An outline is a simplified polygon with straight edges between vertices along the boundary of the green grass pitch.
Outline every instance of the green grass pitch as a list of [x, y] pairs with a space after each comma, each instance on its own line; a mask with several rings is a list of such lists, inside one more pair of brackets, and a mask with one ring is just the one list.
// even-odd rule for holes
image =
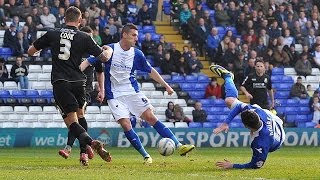
[[233, 162], [248, 162], [251, 157], [251, 148], [197, 148], [187, 157], [180, 157], [176, 152], [173, 156], [165, 157], [161, 156], [155, 148], [147, 148], [154, 161], [152, 165], [144, 165], [142, 157], [132, 148], [110, 148], [113, 158], [113, 163], [108, 163], [104, 162], [97, 156], [91, 161], [88, 167], [81, 167], [78, 160], [79, 156], [77, 148], [73, 149], [72, 156], [66, 160], [58, 156], [58, 148], [0, 148], [0, 179], [47, 179], [85, 179], [89, 180], [94, 179], [151, 179], [155, 180], [162, 179], [168, 179], [172, 180], [179, 179], [279, 179], [320, 179], [320, 147], [284, 147], [276, 152], [269, 154], [268, 160], [262, 168], [257, 170], [221, 170], [213, 164], [218, 160], [228, 159]]

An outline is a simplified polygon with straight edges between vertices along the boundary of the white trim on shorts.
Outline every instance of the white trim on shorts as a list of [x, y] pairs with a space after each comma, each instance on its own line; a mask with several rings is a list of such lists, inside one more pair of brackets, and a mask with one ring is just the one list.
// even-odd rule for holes
[[130, 95], [121, 96], [114, 99], [111, 99], [107, 100], [110, 109], [116, 121], [121, 120], [119, 119], [125, 118], [129, 119], [130, 117], [130, 113], [136, 116], [137, 117], [141, 117], [142, 114], [148, 109], [153, 109], [153, 107], [150, 103], [149, 99], [143, 94], [143, 93], [139, 92], [138, 93]]

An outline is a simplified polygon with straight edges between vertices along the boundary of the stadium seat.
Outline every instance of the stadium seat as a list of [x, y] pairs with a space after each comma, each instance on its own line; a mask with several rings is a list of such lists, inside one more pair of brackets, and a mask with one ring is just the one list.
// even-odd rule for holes
[[298, 106], [308, 106], [309, 102], [309, 99], [300, 99], [299, 102], [300, 105]]
[[309, 107], [300, 107], [300, 111], [298, 110], [300, 115], [306, 115], [310, 114], [310, 110]]
[[107, 122], [111, 120], [110, 117], [111, 116], [113, 115], [107, 114], [97, 114], [96, 117], [96, 121], [103, 122]]
[[42, 68], [42, 72], [45, 73], [51, 73], [52, 69], [52, 65], [43, 65]]
[[12, 90], [11, 93], [12, 97], [17, 98], [24, 98], [25, 96], [25, 91], [23, 90]]
[[275, 96], [276, 99], [285, 99], [289, 98], [289, 96], [290, 92], [288, 91], [276, 91]]
[[111, 110], [110, 110], [109, 106], [101, 106], [100, 109], [101, 114], [111, 114]]
[[89, 115], [89, 113], [92, 114], [100, 114], [100, 112], [101, 112], [99, 107], [97, 106], [88, 106], [86, 107], [86, 111]]
[[88, 126], [92, 128], [105, 128], [106, 127], [106, 123], [108, 122], [88, 122]]
[[168, 128], [174, 128], [175, 127], [173, 122], [161, 122]]
[[174, 104], [178, 104], [182, 107], [186, 107], [187, 105], [186, 101], [184, 100], [186, 99], [174, 99]]
[[29, 73], [28, 76], [28, 80], [31, 81], [38, 81], [38, 73]]
[[190, 122], [189, 124], [189, 128], [202, 128], [202, 123], [198, 122]]
[[52, 90], [53, 88], [53, 87], [50, 81], [46, 81], [45, 84], [47, 90]]
[[38, 121], [41, 122], [51, 122], [53, 119], [52, 114], [38, 114]]
[[306, 79], [307, 83], [319, 83], [320, 79], [319, 76], [306, 76]]
[[46, 124], [46, 128], [61, 128], [66, 126], [62, 123], [60, 122], [47, 122]]
[[154, 84], [152, 83], [143, 82], [142, 85], [141, 90], [148, 91], [154, 91], [155, 89]]
[[289, 106], [299, 106], [300, 104], [299, 105], [299, 100], [295, 99], [287, 99], [286, 105]]
[[284, 75], [289, 76], [297, 75], [297, 74], [294, 68], [284, 68]]
[[34, 114], [30, 115], [32, 114], [26, 114], [24, 115], [23, 116], [23, 121], [34, 122], [38, 121], [38, 116]]
[[165, 99], [174, 99], [178, 98], [178, 96], [176, 92], [174, 92], [170, 95], [169, 96], [167, 91], [164, 91], [163, 96]]
[[18, 126], [17, 122], [3, 122], [2, 124], [2, 128], [17, 128]]
[[118, 122], [112, 121], [110, 122], [106, 122], [106, 124], [105, 128], [120, 128], [121, 126]]
[[172, 75], [171, 78], [171, 82], [176, 83], [185, 82], [185, 80], [184, 76], [178, 75]]
[[272, 71], [272, 75], [284, 75], [284, 68], [280, 68], [276, 67], [277, 68], [273, 68]]
[[46, 126], [46, 124], [42, 122], [33, 122], [33, 128], [45, 128]]
[[42, 107], [40, 106], [29, 106], [28, 110], [29, 108], [29, 114], [37, 114], [35, 115], [39, 114], [42, 114], [43, 112]]
[[0, 106], [0, 114], [11, 114], [15, 111], [13, 111], [13, 107], [9, 106]]
[[194, 86], [193, 83], [180, 83], [180, 88], [185, 91], [189, 91], [194, 90]]
[[190, 82], [193, 83], [198, 82], [198, 77], [193, 75], [186, 75], [188, 76], [184, 76], [186, 77], [184, 78], [186, 82]]
[[33, 83], [32, 81], [31, 89], [41, 90], [45, 90], [46, 88], [46, 83], [44, 82], [40, 82], [34, 81]]
[[303, 115], [300, 114], [296, 115], [296, 122], [307, 122], [308, 120], [308, 116], [307, 115]]
[[205, 97], [205, 91], [201, 90], [203, 91], [190, 91], [188, 92], [189, 96], [193, 99], [201, 99]]
[[281, 81], [284, 83], [293, 84], [294, 82], [294, 81], [291, 76], [282, 76]]
[[305, 127], [308, 128], [314, 128], [317, 124], [313, 122], [306, 122], [305, 126], [306, 125]]
[[225, 105], [225, 101], [222, 99], [216, 99], [212, 102], [214, 102], [214, 106], [223, 107], [227, 106]]
[[55, 114], [52, 114], [52, 121], [56, 122], [60, 122], [64, 120], [63, 119], [61, 115], [62, 114], [57, 114], [59, 113]]
[[46, 114], [57, 114], [58, 112], [57, 108], [54, 106], [43, 106], [43, 113]]
[[188, 124], [185, 122], [175, 122], [175, 128], [188, 128]]
[[203, 83], [209, 83], [210, 81], [209, 77], [205, 75], [199, 75], [198, 78], [198, 82]]
[[217, 127], [217, 123], [208, 122], [204, 122], [203, 124], [203, 128], [216, 128]]
[[11, 95], [9, 90], [0, 90], [0, 98], [4, 98], [3, 99], [11, 97]]
[[1, 122], [9, 120], [8, 119], [8, 114], [0, 114], [0, 120]]
[[197, 83], [194, 85], [192, 86], [197, 90], [201, 90], [205, 91], [206, 87], [207, 87], [207, 83]]
[[303, 48], [302, 44], [300, 44], [296, 43], [295, 45], [295, 49], [299, 54], [302, 53], [303, 49]]
[[39, 65], [29, 65], [28, 67], [29, 73], [42, 73], [42, 67]]
[[167, 107], [157, 107], [155, 110], [155, 112], [156, 116], [161, 115], [165, 115], [165, 110], [166, 112]]
[[300, 110], [296, 107], [285, 107], [285, 114], [289, 115], [290, 114], [294, 114], [292, 115], [297, 114], [300, 112], [297, 110]]
[[86, 121], [88, 122], [92, 122], [96, 121], [96, 118], [97, 114], [85, 114]]
[[18, 89], [18, 86], [16, 82], [12, 81], [5, 81], [4, 84], [3, 83], [5, 89], [8, 90], [14, 90]]
[[292, 86], [292, 84], [290, 83], [281, 83], [277, 85], [277, 90], [282, 91], [290, 91]]
[[29, 112], [27, 107], [25, 106], [15, 106], [14, 109], [14, 113], [19, 114], [28, 114], [28, 112]]
[[194, 110], [194, 107], [183, 107], [183, 110], [186, 115], [192, 115], [192, 111]]
[[229, 124], [230, 128], [243, 128], [244, 127], [242, 123], [232, 122]]
[[157, 117], [157, 119], [163, 122], [166, 121], [166, 117], [163, 113], [162, 115], [160, 114], [159, 116], [159, 114], [155, 117]]
[[297, 117], [297, 115], [286, 115], [286, 122], [292, 123], [296, 121]]
[[147, 33], [155, 33], [155, 26], [144, 26], [143, 25], [142, 30], [144, 34]]
[[218, 30], [218, 34], [223, 34], [223, 36], [226, 32], [226, 29], [224, 27], [220, 26], [216, 26], [217, 30]]
[[315, 75], [320, 75], [320, 70], [317, 68], [312, 68], [312, 73], [310, 74]]
[[[236, 28], [232, 26], [227, 27], [226, 28], [225, 27], [226, 31], [230, 31], [228, 30], [232, 31], [233, 35], [237, 35], [238, 33]], [[211, 11], [210, 10], [210, 12], [211, 12]], [[210, 13], [210, 15], [211, 15], [211, 14]]]
[[51, 74], [49, 73], [39, 73], [38, 76], [38, 81], [51, 81]]
[[9, 114], [8, 116], [8, 120], [12, 122], [22, 122], [22, 120], [23, 120], [21, 115], [17, 114]]
[[163, 91], [152, 91], [151, 94], [151, 98], [156, 99], [163, 99], [164, 97], [163, 93], [161, 92]]

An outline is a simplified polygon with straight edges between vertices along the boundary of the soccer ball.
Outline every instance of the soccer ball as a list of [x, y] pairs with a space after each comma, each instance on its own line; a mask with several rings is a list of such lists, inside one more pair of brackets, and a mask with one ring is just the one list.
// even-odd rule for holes
[[159, 141], [158, 146], [158, 150], [161, 155], [165, 156], [169, 156], [173, 154], [175, 150], [175, 144], [173, 140], [169, 138], [163, 138]]

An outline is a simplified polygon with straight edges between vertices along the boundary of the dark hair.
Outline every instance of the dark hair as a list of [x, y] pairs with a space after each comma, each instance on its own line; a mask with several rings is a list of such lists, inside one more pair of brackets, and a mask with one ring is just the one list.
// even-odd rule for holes
[[88, 26], [85, 26], [83, 27], [79, 30], [87, 33], [92, 33], [93, 32], [92, 28]]
[[123, 28], [121, 34], [121, 38], [123, 35], [123, 33], [129, 33], [129, 32], [131, 29], [138, 30], [137, 26], [131, 23], [126, 24]]
[[76, 22], [81, 16], [81, 12], [77, 7], [71, 6], [66, 10], [65, 15], [65, 21], [68, 22]]
[[264, 63], [263, 59], [259, 58], [258, 57], [255, 61], [255, 65], [259, 62], [263, 63], [264, 65]]
[[169, 101], [167, 105], [168, 110], [169, 109], [169, 105], [172, 104], [174, 107], [174, 103], [171, 101]]
[[211, 80], [212, 81], [217, 81], [217, 78], [216, 77], [212, 77]]
[[241, 115], [242, 122], [246, 127], [254, 129], [259, 129], [260, 125], [261, 127], [260, 119], [257, 113], [251, 110], [246, 110], [242, 112]]

